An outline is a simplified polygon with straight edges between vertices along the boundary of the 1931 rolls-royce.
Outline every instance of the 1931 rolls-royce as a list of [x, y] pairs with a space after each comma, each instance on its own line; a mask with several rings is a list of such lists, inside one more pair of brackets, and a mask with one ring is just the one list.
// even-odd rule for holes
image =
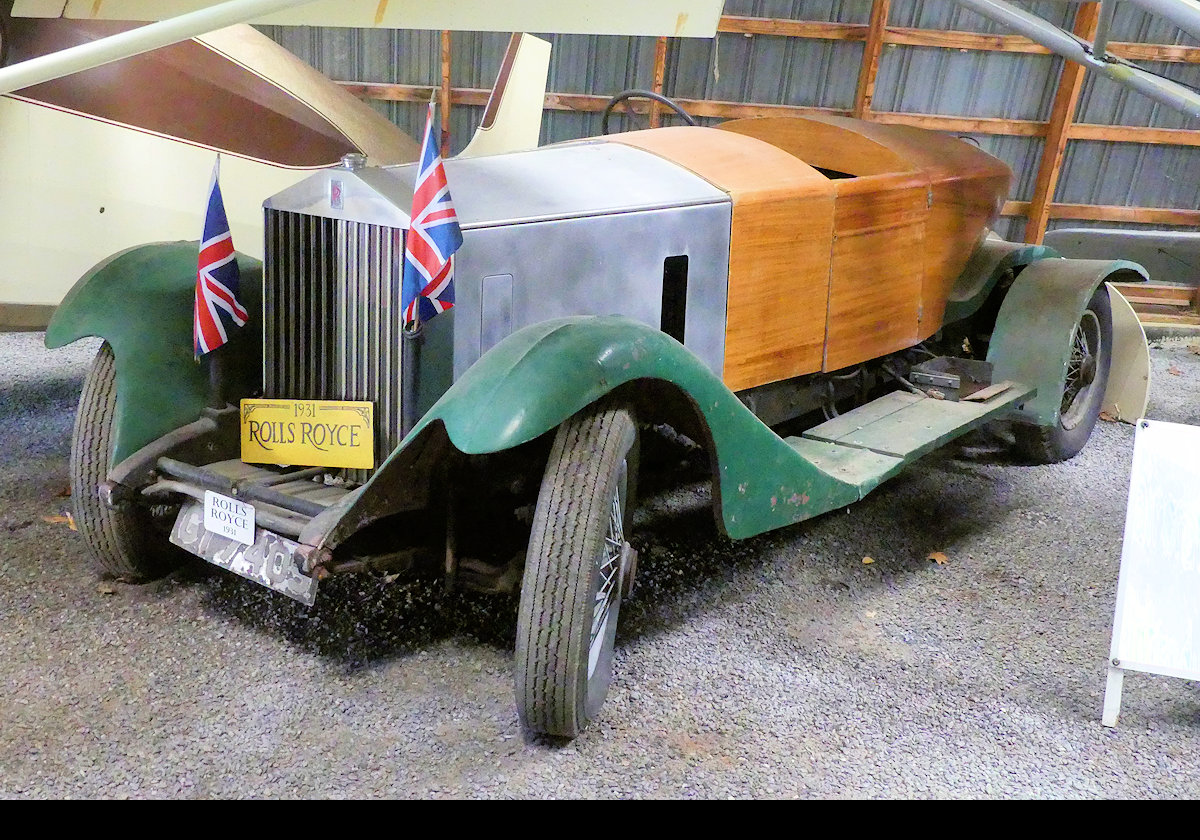
[[214, 389], [208, 365], [194, 362], [191, 340], [196, 243], [161, 243], [119, 253], [82, 278], [61, 306], [46, 336], [52, 348], [91, 334], [106, 340], [83, 387], [71, 461], [78, 528], [102, 572], [136, 581], [181, 562], [176, 546], [310, 605], [323, 578], [354, 571], [429, 572], [485, 590], [500, 579], [506, 557], [462, 523], [483, 504], [532, 511], [525, 524], [515, 664], [516, 706], [532, 731], [571, 737], [598, 714], [610, 683], [617, 615], [637, 571], [626, 523], [637, 487], [640, 435], [663, 425], [701, 445], [710, 459], [716, 527], [732, 538], [748, 537], [852, 504], [921, 455], [990, 420], [1011, 419], [1025, 457], [1041, 463], [1069, 458], [1083, 447], [1097, 419], [1109, 374], [1113, 337], [1107, 281], [1144, 278], [1132, 262], [1063, 260], [1048, 248], [1007, 243], [988, 233], [1011, 181], [1008, 167], [968, 143], [925, 131], [834, 117], [742, 119], [713, 128], [679, 126], [591, 138], [522, 152], [445, 162], [464, 239], [455, 259], [456, 304], [410, 340], [401, 337], [400, 275], [416, 166], [374, 168], [353, 156], [266, 201], [265, 261], [239, 260], [250, 324], [227, 345]]

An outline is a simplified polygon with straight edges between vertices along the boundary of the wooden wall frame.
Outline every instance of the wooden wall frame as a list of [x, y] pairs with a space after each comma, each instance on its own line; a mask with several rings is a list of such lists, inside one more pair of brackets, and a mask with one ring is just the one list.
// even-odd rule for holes
[[[1053, 199], [1067, 144], [1072, 140], [1081, 140], [1193, 147], [1200, 146], [1200, 130], [1080, 123], [1074, 120], [1084, 73], [1083, 67], [1064, 60], [1049, 121], [878, 111], [871, 107], [882, 50], [890, 44], [949, 49], [1047, 55], [1051, 51], [1026, 37], [888, 26], [889, 0], [874, 0], [869, 24], [859, 24], [722, 16], [718, 32], [841, 41], [862, 41], [864, 49], [853, 108], [841, 109], [675, 98], [693, 116], [728, 119], [762, 116], [818, 114], [848, 115], [878, 122], [907, 125], [948, 132], [1046, 138], [1032, 200], [1005, 202], [1003, 215], [1027, 217], [1025, 239], [1040, 243], [1051, 218], [1177, 226], [1200, 226], [1200, 210], [1169, 208], [1055, 203]], [[1200, 64], [1200, 46], [1108, 42], [1108, 52], [1130, 60]], [[432, 93], [429, 86], [346, 81], [339, 83], [361, 98], [426, 103]], [[453, 105], [485, 106], [489, 90], [451, 87], [448, 61], [451, 33], [443, 33], [443, 72], [441, 86], [444, 138], [448, 138], [448, 112]], [[549, 110], [600, 112], [609, 100], [606, 96], [549, 92], [544, 105]], [[673, 39], [662, 37], [656, 39], [652, 89], [662, 94], [668, 53]], [[1079, 5], [1074, 31], [1086, 39], [1094, 32], [1099, 3], [1087, 2]], [[661, 123], [661, 105], [629, 100], [618, 107], [649, 115], [652, 126]]]

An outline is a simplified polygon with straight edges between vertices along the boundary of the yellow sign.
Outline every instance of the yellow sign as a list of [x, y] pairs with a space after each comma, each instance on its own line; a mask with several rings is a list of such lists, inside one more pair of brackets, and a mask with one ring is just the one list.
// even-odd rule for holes
[[241, 400], [241, 457], [244, 462], [286, 465], [337, 467], [367, 469], [374, 468], [373, 404], [369, 402], [294, 400], [259, 400]]

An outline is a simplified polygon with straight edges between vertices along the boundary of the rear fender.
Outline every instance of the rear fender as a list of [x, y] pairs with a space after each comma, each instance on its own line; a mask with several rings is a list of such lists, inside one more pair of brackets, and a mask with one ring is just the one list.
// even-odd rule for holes
[[1107, 281], [1134, 281], [1146, 279], [1145, 269], [1128, 261], [1045, 259], [1029, 265], [1017, 276], [1005, 297], [994, 327], [987, 358], [994, 366], [993, 377], [996, 381], [1011, 380], [1035, 386], [1037, 394], [1016, 411], [1014, 419], [1040, 426], [1053, 426], [1059, 422], [1062, 389], [1065, 383], [1073, 330], [1096, 289]]
[[[83, 276], [67, 294], [47, 327], [45, 346], [55, 349], [87, 336], [101, 337], [111, 345], [115, 357], [117, 394], [113, 462], [118, 463], [148, 443], [200, 417], [208, 399], [208, 368], [193, 357], [193, 310], [198, 254], [198, 242], [169, 242], [138, 246], [111, 256]], [[228, 395], [248, 394], [261, 380], [261, 262], [238, 254], [241, 277], [240, 299], [250, 314], [246, 328], [237, 330], [222, 350]]]
[[1012, 243], [990, 234], [979, 246], [956, 281], [948, 297], [943, 322], [949, 324], [972, 315], [982, 307], [999, 281], [1009, 272], [1013, 272], [1036, 261], [1059, 256], [1053, 249], [1044, 246]]

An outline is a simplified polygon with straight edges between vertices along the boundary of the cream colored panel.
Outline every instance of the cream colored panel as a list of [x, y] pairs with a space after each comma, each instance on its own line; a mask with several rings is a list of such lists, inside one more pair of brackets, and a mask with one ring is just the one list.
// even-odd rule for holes
[[1111, 305], [1113, 349], [1110, 373], [1101, 410], [1123, 422], [1134, 423], [1145, 414], [1150, 385], [1151, 369], [1146, 334], [1136, 314], [1127, 300], [1112, 284], [1108, 284]]
[[[215, 155], [214, 151], [5, 97], [0, 99], [0, 196], [0, 303], [56, 305], [75, 281], [99, 261], [125, 248], [151, 241], [200, 239], [207, 188]], [[263, 249], [262, 200], [309, 175], [307, 170], [290, 170], [223, 154], [221, 186], [236, 249], [261, 259]]]
[[18, 17], [58, 17], [62, 15], [67, 4], [65, 0], [15, 0], [11, 15]]
[[519, 36], [511, 66], [506, 75], [504, 67], [491, 95], [496, 102], [489, 101], [484, 120], [465, 149], [460, 153], [459, 157], [476, 157], [536, 148], [539, 140], [551, 49], [549, 42], [524, 33]]
[[239, 24], [208, 33], [194, 39], [265, 79], [315, 110], [339, 130], [365, 154], [373, 165], [393, 165], [415, 161], [419, 155], [419, 144], [396, 127], [393, 123], [306, 63], [248, 25]]
[[[266, 24], [484, 31], [531, 31], [536, 32], [713, 37], [724, 0], [607, 0], [603, 4], [581, 0], [423, 0], [317, 0], [296, 9], [263, 17], [252, 22]], [[138, 20], [158, 20], [217, 4], [217, 0], [68, 0], [66, 17]]]

